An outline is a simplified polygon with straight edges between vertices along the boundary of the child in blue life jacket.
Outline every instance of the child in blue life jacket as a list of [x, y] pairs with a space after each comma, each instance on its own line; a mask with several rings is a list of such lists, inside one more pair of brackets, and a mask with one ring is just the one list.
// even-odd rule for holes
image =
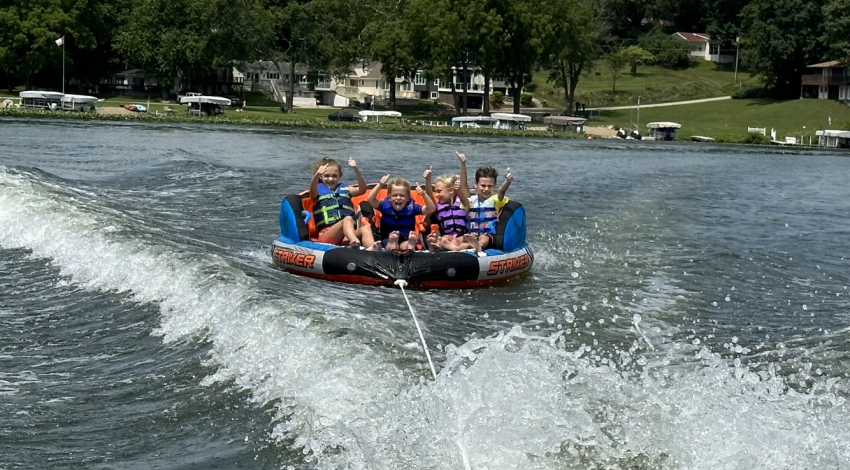
[[[415, 217], [420, 214], [425, 215], [431, 214], [435, 209], [434, 203], [430, 196], [422, 187], [417, 184], [415, 190], [424, 200], [425, 206], [418, 205], [412, 200], [410, 194], [411, 186], [408, 181], [400, 177], [389, 180], [389, 174], [381, 178], [379, 183], [370, 192], [367, 199], [370, 205], [381, 213], [380, 226], [380, 232], [381, 244], [386, 248], [392, 250], [415, 250], [419, 235], [416, 231], [416, 222]], [[377, 194], [382, 187], [387, 187], [387, 197], [381, 201], [377, 201]], [[430, 170], [426, 170], [426, 187], [430, 187]]]
[[473, 248], [477, 251], [481, 249], [476, 238], [468, 236], [468, 228], [467, 223], [469, 200], [460, 190], [460, 177], [456, 175], [443, 175], [436, 178], [433, 191], [436, 207], [433, 218], [436, 219], [438, 231], [432, 231], [428, 237], [429, 250], [434, 251], [439, 250], [456, 251]]
[[349, 158], [348, 164], [353, 170], [357, 179], [357, 184], [349, 186], [341, 182], [342, 168], [339, 161], [329, 158], [323, 158], [314, 164], [314, 172], [309, 191], [309, 196], [313, 202], [313, 218], [318, 234], [318, 242], [341, 245], [347, 240], [351, 246], [360, 246], [362, 235], [368, 232], [367, 247], [373, 243], [371, 232], [368, 227], [357, 229], [354, 220], [354, 209], [351, 198], [364, 193], [367, 188], [366, 182], [354, 158]]
[[467, 180], [466, 157], [463, 153], [455, 152], [460, 162], [460, 191], [469, 199], [468, 212], [468, 229], [472, 238], [476, 237], [481, 247], [485, 248], [492, 243], [495, 223], [498, 219], [499, 213], [509, 200], [505, 194], [514, 178], [509, 167], [506, 172], [505, 180], [495, 195], [492, 193], [497, 181], [498, 173], [494, 167], [481, 167], [476, 170], [475, 177], [475, 188], [477, 194], [471, 195]]

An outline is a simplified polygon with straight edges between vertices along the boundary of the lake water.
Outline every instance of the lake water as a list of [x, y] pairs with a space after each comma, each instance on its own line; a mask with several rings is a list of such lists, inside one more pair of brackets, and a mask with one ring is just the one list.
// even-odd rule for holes
[[[0, 469], [661, 469], [841, 469], [850, 466], [850, 236], [849, 154], [680, 143], [480, 138], [438, 135], [187, 125], [1, 119], [0, 132]], [[400, 290], [312, 281], [274, 269], [269, 245], [277, 235], [280, 198], [307, 187], [311, 162], [320, 156], [355, 157], [370, 182], [389, 172], [416, 181], [429, 164], [436, 174], [458, 171], [454, 150], [466, 151], [472, 169], [485, 163], [517, 175], [508, 195], [526, 206], [535, 264], [529, 276], [498, 287], [459, 291], [408, 291], [439, 374], [434, 382]]]

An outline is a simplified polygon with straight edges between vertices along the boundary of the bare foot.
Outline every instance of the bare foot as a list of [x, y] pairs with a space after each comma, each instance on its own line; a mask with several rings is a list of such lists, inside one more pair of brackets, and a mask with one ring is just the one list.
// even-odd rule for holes
[[434, 252], [439, 248], [439, 238], [437, 232], [431, 232], [427, 237], [427, 242], [429, 251]]
[[443, 237], [445, 238], [441, 239], [440, 244], [441, 248], [442, 248], [447, 251], [458, 251], [458, 247], [450, 237]]
[[370, 246], [366, 248], [366, 251], [380, 251], [382, 247], [380, 242], [375, 242]]
[[407, 249], [411, 250], [415, 250], [417, 245], [419, 236], [418, 232], [412, 231], [410, 232], [409, 233], [408, 240], [406, 241], [407, 245]]
[[389, 250], [395, 250], [399, 249], [399, 244], [398, 240], [399, 236], [399, 231], [394, 231], [389, 234], [387, 243], [386, 248]]
[[361, 246], [361, 242], [357, 239], [355, 238], [349, 242], [349, 247], [358, 248]]
[[482, 248], [476, 236], [470, 234], [466, 234], [463, 238], [464, 241], [470, 244], [471, 247], [477, 252], [483, 251], [482, 250]]

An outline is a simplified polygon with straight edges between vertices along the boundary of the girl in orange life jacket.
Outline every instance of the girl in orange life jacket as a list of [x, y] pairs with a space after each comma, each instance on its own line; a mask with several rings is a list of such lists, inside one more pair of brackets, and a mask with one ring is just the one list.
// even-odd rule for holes
[[508, 167], [504, 181], [496, 195], [492, 193], [499, 173], [492, 167], [481, 167], [476, 170], [475, 181], [476, 195], [471, 195], [467, 182], [466, 157], [463, 153], [456, 152], [461, 164], [460, 177], [460, 192], [464, 193], [469, 199], [468, 214], [468, 226], [471, 237], [477, 236], [479, 243], [483, 249], [491, 244], [494, 233], [493, 225], [498, 219], [498, 214], [509, 200], [504, 196], [513, 179], [513, 175]]
[[[367, 199], [371, 206], [381, 212], [380, 233], [382, 245], [388, 249], [415, 250], [419, 234], [415, 230], [415, 216], [420, 214], [427, 215], [435, 211], [435, 205], [429, 194], [417, 183], [415, 190], [423, 199], [425, 203], [424, 207], [413, 202], [410, 196], [410, 182], [400, 177], [389, 180], [389, 174], [381, 178], [379, 183], [370, 192]], [[382, 201], [377, 201], [377, 195], [381, 187], [387, 187], [387, 197]], [[426, 171], [426, 187], [430, 186], [430, 171]]]
[[[323, 158], [314, 164], [314, 174], [310, 186], [309, 195], [313, 203], [313, 212], [314, 222], [319, 233], [318, 238], [319, 242], [341, 245], [347, 239], [351, 245], [358, 246], [362, 243], [357, 233], [364, 233], [369, 230], [357, 230], [353, 219], [354, 211], [351, 197], [357, 196], [365, 192], [367, 186], [364, 178], [354, 159], [349, 157], [348, 164], [353, 170], [357, 178], [357, 185], [348, 186], [340, 181], [342, 174], [342, 166], [337, 160], [329, 158]], [[366, 242], [367, 246], [373, 243], [370, 230]]]

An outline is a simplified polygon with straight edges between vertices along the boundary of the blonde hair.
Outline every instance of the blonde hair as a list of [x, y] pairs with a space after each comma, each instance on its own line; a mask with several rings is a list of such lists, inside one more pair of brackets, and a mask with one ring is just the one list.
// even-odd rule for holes
[[459, 175], [444, 174], [436, 178], [435, 182], [440, 182], [445, 185], [447, 189], [454, 190], [455, 185], [459, 179]]
[[403, 187], [408, 194], [410, 193], [411, 186], [409, 182], [405, 179], [401, 177], [395, 177], [387, 183], [387, 188], [390, 193], [391, 191], [391, 186], [399, 186]]
[[332, 166], [336, 166], [338, 169], [341, 177], [343, 173], [343, 168], [341, 164], [338, 160], [328, 157], [324, 157], [319, 160], [313, 163], [311, 167], [313, 173], [317, 172], [320, 167], [324, 165]]

